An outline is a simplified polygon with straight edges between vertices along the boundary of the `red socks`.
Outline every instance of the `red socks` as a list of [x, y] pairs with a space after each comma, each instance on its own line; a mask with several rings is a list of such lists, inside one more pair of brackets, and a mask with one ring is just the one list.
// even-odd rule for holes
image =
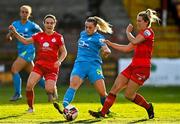
[[150, 108], [150, 106], [144, 98], [144, 97], [139, 94], [136, 94], [136, 95], [133, 101], [131, 101], [138, 105], [146, 109], [146, 110]]
[[110, 107], [114, 104], [116, 97], [117, 96], [111, 93], [110, 92], [108, 96], [107, 96], [102, 109], [101, 112], [102, 116], [106, 116], [104, 115], [109, 111]]
[[29, 106], [29, 107], [33, 109], [34, 99], [34, 91], [32, 90], [30, 91], [26, 91], [27, 102]]

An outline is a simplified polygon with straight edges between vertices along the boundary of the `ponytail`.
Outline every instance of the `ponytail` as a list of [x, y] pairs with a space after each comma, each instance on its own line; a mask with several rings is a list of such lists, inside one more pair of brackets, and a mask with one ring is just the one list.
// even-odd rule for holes
[[101, 18], [96, 16], [92, 17], [90, 17], [85, 21], [89, 22], [93, 22], [95, 25], [96, 26], [98, 27], [98, 30], [104, 33], [107, 33], [112, 34], [113, 32], [111, 26], [113, 25], [111, 25], [107, 22]]
[[146, 11], [143, 11], [138, 14], [138, 16], [142, 16], [144, 21], [148, 21], [149, 23], [148, 22], [148, 27], [151, 27], [151, 24], [155, 22], [158, 22], [159, 25], [160, 18], [157, 16], [157, 12], [156, 11], [151, 9], [147, 9]]

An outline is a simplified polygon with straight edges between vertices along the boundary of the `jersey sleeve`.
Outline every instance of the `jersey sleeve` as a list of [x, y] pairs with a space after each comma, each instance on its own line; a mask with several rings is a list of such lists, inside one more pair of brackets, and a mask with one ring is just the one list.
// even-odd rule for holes
[[62, 35], [60, 35], [59, 38], [58, 45], [60, 46], [64, 45], [64, 39]]
[[107, 45], [102, 41], [105, 40], [105, 37], [101, 35], [98, 40], [98, 45], [101, 46], [101, 47]]
[[42, 30], [39, 25], [33, 22], [32, 25], [32, 26], [34, 33], [41, 32]]
[[150, 39], [152, 36], [152, 32], [148, 29], [145, 30], [140, 32], [141, 35], [146, 39]]
[[36, 42], [39, 36], [39, 33], [34, 34], [32, 36], [32, 40], [33, 38], [34, 42]]

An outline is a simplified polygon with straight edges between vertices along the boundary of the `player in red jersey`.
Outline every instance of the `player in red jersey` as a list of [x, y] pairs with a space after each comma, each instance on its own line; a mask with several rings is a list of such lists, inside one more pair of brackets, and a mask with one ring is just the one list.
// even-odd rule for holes
[[56, 23], [56, 17], [52, 15], [46, 15], [43, 21], [44, 26], [45, 30], [44, 32], [41, 32], [34, 35], [30, 38], [25, 38], [18, 33], [15, 28], [11, 25], [10, 24], [9, 28], [16, 38], [20, 41], [25, 44], [34, 43], [37, 49], [36, 56], [35, 65], [28, 79], [26, 88], [26, 92], [27, 102], [29, 106], [28, 112], [33, 112], [34, 110], [33, 106], [34, 102], [34, 87], [43, 75], [44, 77], [46, 82], [45, 83], [45, 87], [46, 91], [50, 94], [54, 94], [56, 86], [56, 82], [58, 77], [59, 67], [65, 58], [67, 54], [63, 38], [63, 36], [55, 31], [54, 30]]
[[152, 51], [154, 39], [154, 33], [152, 29], [151, 28], [151, 23], [157, 21], [158, 23], [160, 19], [156, 16], [156, 12], [154, 10], [148, 9], [145, 11], [140, 12], [137, 16], [137, 28], [139, 32], [135, 38], [132, 34], [133, 27], [130, 23], [127, 27], [126, 31], [127, 37], [130, 42], [128, 45], [121, 45], [105, 40], [106, 43], [113, 48], [118, 50], [122, 52], [129, 52], [133, 50], [134, 50], [134, 55], [131, 64], [124, 70], [120, 73], [116, 79], [114, 84], [110, 91], [108, 96], [107, 96], [104, 104], [103, 107], [100, 112], [96, 112], [89, 110], [89, 112], [92, 116], [97, 117], [105, 117], [105, 115], [113, 104], [114, 104], [116, 97], [117, 93], [125, 89], [125, 93], [124, 95], [127, 99], [144, 108], [145, 108], [148, 114], [149, 118], [150, 119], [154, 118], [154, 112], [152, 104], [147, 102], [144, 97], [137, 93], [138, 90], [150, 76], [150, 72]]

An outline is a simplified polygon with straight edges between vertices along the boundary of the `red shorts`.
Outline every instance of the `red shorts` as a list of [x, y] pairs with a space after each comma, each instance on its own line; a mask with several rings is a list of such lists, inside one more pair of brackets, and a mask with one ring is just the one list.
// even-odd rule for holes
[[143, 85], [145, 81], [149, 78], [150, 74], [150, 67], [137, 67], [129, 65], [126, 69], [121, 72], [121, 74], [130, 79], [136, 82], [137, 84], [142, 85]]
[[38, 64], [35, 64], [34, 69], [33, 67], [33, 72], [35, 72], [41, 75], [42, 76], [44, 76], [45, 80], [50, 80], [48, 79], [52, 80], [57, 81], [59, 69], [60, 68], [54, 69], [55, 68], [49, 69]]

